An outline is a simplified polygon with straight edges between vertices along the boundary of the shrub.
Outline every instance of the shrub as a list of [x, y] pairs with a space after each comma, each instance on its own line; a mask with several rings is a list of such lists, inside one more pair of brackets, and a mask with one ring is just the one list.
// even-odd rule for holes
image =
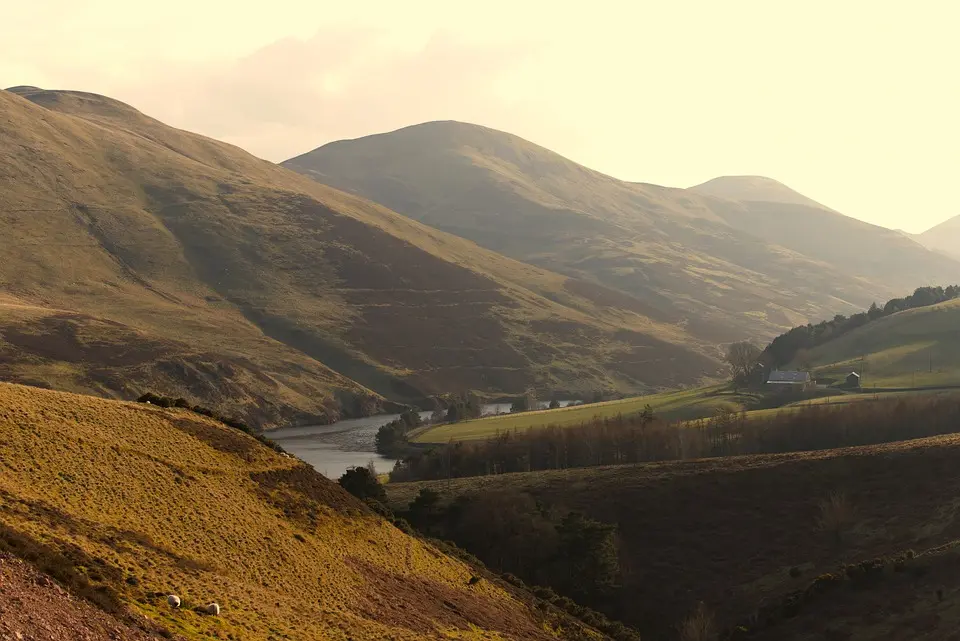
[[504, 581], [516, 587], [522, 588], [526, 588], [526, 585], [522, 579], [511, 573], [504, 573], [501, 577]]
[[681, 623], [678, 630], [680, 641], [714, 641], [717, 637], [717, 632], [714, 618], [705, 605], [701, 602], [689, 617]]
[[834, 492], [818, 503], [819, 515], [817, 524], [819, 529], [832, 535], [838, 543], [842, 542], [845, 534], [854, 523], [855, 513], [854, 507], [844, 492]]
[[417, 532], [407, 520], [402, 518], [397, 518], [392, 521], [392, 523], [395, 527], [404, 533], [410, 536], [416, 536]]
[[843, 577], [838, 574], [824, 573], [817, 577], [814, 581], [811, 587], [814, 592], [821, 593], [839, 585], [843, 582]]
[[554, 590], [548, 587], [536, 586], [533, 590], [535, 596], [544, 600], [551, 602], [555, 601], [559, 597]]

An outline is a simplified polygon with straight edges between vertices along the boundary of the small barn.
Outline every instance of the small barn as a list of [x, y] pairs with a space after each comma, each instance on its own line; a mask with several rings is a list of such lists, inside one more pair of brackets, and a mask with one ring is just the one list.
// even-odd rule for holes
[[808, 371], [790, 371], [772, 370], [766, 382], [767, 388], [773, 391], [781, 393], [799, 393], [811, 391], [815, 389], [815, 381]]
[[861, 377], [859, 373], [855, 372], [850, 372], [852, 373], [848, 374], [845, 380], [845, 387], [853, 389], [859, 389], [861, 386]]

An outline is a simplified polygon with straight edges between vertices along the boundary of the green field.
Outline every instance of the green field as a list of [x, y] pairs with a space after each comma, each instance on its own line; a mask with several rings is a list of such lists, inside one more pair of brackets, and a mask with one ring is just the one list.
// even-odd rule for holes
[[487, 438], [499, 432], [525, 429], [550, 425], [565, 427], [580, 425], [597, 417], [604, 418], [641, 413], [648, 404], [659, 417], [672, 420], [684, 420], [710, 416], [719, 408], [725, 406], [738, 411], [758, 401], [760, 395], [742, 392], [738, 394], [720, 385], [667, 392], [612, 401], [548, 410], [501, 415], [460, 422], [427, 427], [412, 433], [411, 441], [418, 443], [445, 443], [451, 441], [477, 440]]
[[[862, 384], [865, 389], [880, 388], [903, 388], [960, 385], [960, 299], [928, 307], [919, 308], [903, 312], [878, 320], [813, 349], [805, 359], [811, 364], [818, 380], [833, 379], [840, 381], [852, 371], [863, 372]], [[793, 363], [790, 368], [799, 367], [800, 363]]]

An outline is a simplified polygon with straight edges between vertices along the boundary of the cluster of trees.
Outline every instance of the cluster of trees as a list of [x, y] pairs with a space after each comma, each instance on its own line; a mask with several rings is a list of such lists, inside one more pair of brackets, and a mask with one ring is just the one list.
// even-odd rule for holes
[[528, 494], [517, 491], [487, 491], [459, 497], [449, 505], [443, 506], [437, 493], [425, 487], [405, 512], [397, 514], [408, 520], [419, 532], [432, 537], [451, 540], [499, 572], [514, 574], [531, 584], [548, 586], [580, 603], [597, 606], [609, 603], [612, 592], [619, 588], [620, 566], [616, 541], [616, 526], [591, 519], [577, 512], [559, 512], [537, 502]]
[[377, 473], [372, 463], [367, 466], [349, 468], [338, 480], [339, 485], [351, 494], [365, 501], [373, 501], [385, 506], [387, 502], [387, 496], [385, 490], [377, 477]]
[[[407, 438], [409, 432], [425, 424], [416, 408], [411, 408], [406, 410], [396, 419], [379, 428], [375, 440], [377, 452], [386, 456], [398, 458], [405, 455], [412, 449]], [[481, 417], [483, 406], [480, 398], [472, 394], [453, 395], [446, 400], [448, 408], [434, 410], [430, 419], [430, 423], [456, 422]]]
[[534, 390], [528, 390], [525, 394], [513, 401], [511, 405], [511, 412], [513, 413], [531, 411], [539, 409], [539, 402], [536, 394]]
[[407, 409], [398, 418], [380, 427], [375, 438], [375, 447], [377, 452], [383, 455], [396, 458], [404, 455], [409, 449], [407, 434], [412, 430], [423, 425], [420, 413], [415, 409]]
[[933, 305], [960, 297], [960, 286], [952, 285], [947, 287], [922, 287], [915, 290], [913, 294], [902, 298], [891, 299], [881, 308], [874, 303], [867, 311], [848, 316], [837, 315], [832, 320], [796, 327], [774, 339], [764, 351], [762, 360], [772, 367], [781, 367], [793, 361], [802, 355], [803, 350], [809, 350], [866, 324], [901, 311]]
[[639, 415], [596, 419], [578, 426], [542, 428], [500, 433], [484, 441], [452, 443], [413, 453], [398, 463], [391, 474], [393, 481], [441, 479], [515, 472], [749, 454], [793, 452], [882, 443], [960, 432], [960, 395], [935, 396], [931, 395], [851, 403], [841, 405], [819, 404], [783, 411], [771, 416], [749, 418], [742, 412], [721, 409], [715, 416], [692, 423], [669, 423], [655, 418], [649, 411]]
[[482, 415], [482, 402], [480, 398], [472, 394], [464, 394], [451, 397], [447, 401], [447, 408], [444, 417], [444, 422], [455, 422], [477, 418]]

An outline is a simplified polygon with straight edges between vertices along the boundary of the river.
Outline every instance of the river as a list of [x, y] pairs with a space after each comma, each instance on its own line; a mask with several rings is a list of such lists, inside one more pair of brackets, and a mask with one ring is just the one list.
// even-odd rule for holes
[[[288, 427], [267, 432], [266, 436], [279, 444], [287, 451], [311, 465], [319, 472], [328, 478], [336, 480], [349, 468], [366, 465], [372, 461], [379, 473], [386, 473], [392, 470], [396, 460], [382, 456], [375, 451], [375, 436], [380, 427], [397, 418], [400, 414], [381, 414], [369, 417], [343, 420], [330, 425]], [[484, 415], [510, 412], [510, 403], [484, 404], [482, 410]], [[431, 412], [420, 412], [424, 421], [430, 417]], [[567, 406], [571, 401], [560, 401], [561, 406]]]

